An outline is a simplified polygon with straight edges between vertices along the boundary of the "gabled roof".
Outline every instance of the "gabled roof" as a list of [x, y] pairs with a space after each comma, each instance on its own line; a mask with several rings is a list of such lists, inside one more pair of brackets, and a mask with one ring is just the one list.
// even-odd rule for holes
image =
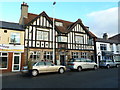
[[4, 21], [0, 21], [0, 28], [7, 29], [17, 30], [24, 31], [24, 29], [22, 25], [20, 25], [17, 23], [8, 22]]
[[[62, 33], [68, 33], [73, 29], [76, 24], [80, 23], [80, 24], [87, 33], [92, 37], [96, 37], [93, 33], [88, 30], [87, 29], [82, 23], [82, 22], [79, 18], [76, 22], [72, 22], [64, 20], [59, 19], [55, 19], [55, 21], [60, 22], [64, 23], [63, 24], [63, 26], [55, 26], [57, 30], [58, 31]], [[47, 18], [51, 23], [52, 25], [53, 21], [52, 23], [53, 18], [48, 16], [44, 11], [38, 15], [37, 14], [29, 13], [28, 14], [28, 18], [26, 18], [24, 19], [24, 23], [25, 25], [29, 25], [29, 24], [40, 16], [43, 15], [47, 17]]]
[[108, 40], [101, 38], [97, 38], [96, 41], [97, 42], [110, 43], [114, 43], [118, 44], [119, 42], [115, 40], [106, 39]]
[[116, 35], [109, 38], [109, 40], [113, 40], [118, 42], [119, 44], [120, 42], [120, 33]]

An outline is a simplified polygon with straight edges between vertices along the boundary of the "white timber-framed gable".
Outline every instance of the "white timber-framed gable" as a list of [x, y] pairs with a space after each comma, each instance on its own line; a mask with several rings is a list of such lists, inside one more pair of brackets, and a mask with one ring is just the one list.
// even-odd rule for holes
[[[27, 42], [29, 43], [29, 47], [38, 48], [51, 48], [53, 47], [52, 42], [53, 44], [52, 40], [53, 42], [53, 31], [52, 24], [50, 20], [47, 15], [43, 12], [43, 13], [38, 16], [34, 19], [32, 20], [34, 21], [29, 22], [27, 25], [27, 27], [25, 31], [25, 47], [27, 47]], [[55, 31], [55, 34], [57, 34], [57, 31]]]

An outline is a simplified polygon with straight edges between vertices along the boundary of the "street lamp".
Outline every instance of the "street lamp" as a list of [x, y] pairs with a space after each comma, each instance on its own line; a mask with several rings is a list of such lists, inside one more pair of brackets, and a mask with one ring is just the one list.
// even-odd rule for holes
[[55, 18], [54, 18], [55, 6], [56, 2], [54, 2], [53, 5], [53, 63], [55, 63]]

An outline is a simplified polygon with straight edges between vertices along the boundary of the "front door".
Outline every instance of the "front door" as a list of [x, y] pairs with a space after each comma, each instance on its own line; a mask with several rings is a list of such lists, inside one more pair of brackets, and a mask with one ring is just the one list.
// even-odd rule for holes
[[65, 66], [65, 55], [60, 55], [60, 64]]
[[21, 53], [13, 53], [13, 59], [12, 70], [13, 72], [18, 71], [20, 71], [21, 59]]

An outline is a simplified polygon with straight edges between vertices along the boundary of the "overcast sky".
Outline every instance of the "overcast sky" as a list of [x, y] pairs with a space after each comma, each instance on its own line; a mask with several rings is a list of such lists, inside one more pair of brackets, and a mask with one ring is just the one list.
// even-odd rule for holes
[[[90, 27], [90, 31], [92, 31], [96, 36], [101, 37], [102, 37], [103, 33], [108, 33], [109, 37], [110, 37], [118, 33], [118, 2], [56, 2], [55, 9], [55, 16], [56, 18], [65, 20], [75, 22], [78, 18], [82, 19], [84, 25], [88, 26]], [[2, 14], [0, 14], [0, 20], [5, 21], [11, 22], [15, 22], [18, 23], [19, 21], [20, 16], [21, 12], [20, 10], [20, 6], [22, 2], [18, 1], [20, 2], [0, 2], [0, 12], [2, 12]], [[39, 2], [35, 1], [37, 2], [26, 2], [29, 6], [29, 12], [32, 13], [39, 14], [43, 11], [45, 11], [48, 15], [48, 16], [52, 17], [53, 15], [53, 11], [52, 13], [53, 8], [52, 6], [52, 2]], [[25, 1], [27, 0], [23, 0]]]

